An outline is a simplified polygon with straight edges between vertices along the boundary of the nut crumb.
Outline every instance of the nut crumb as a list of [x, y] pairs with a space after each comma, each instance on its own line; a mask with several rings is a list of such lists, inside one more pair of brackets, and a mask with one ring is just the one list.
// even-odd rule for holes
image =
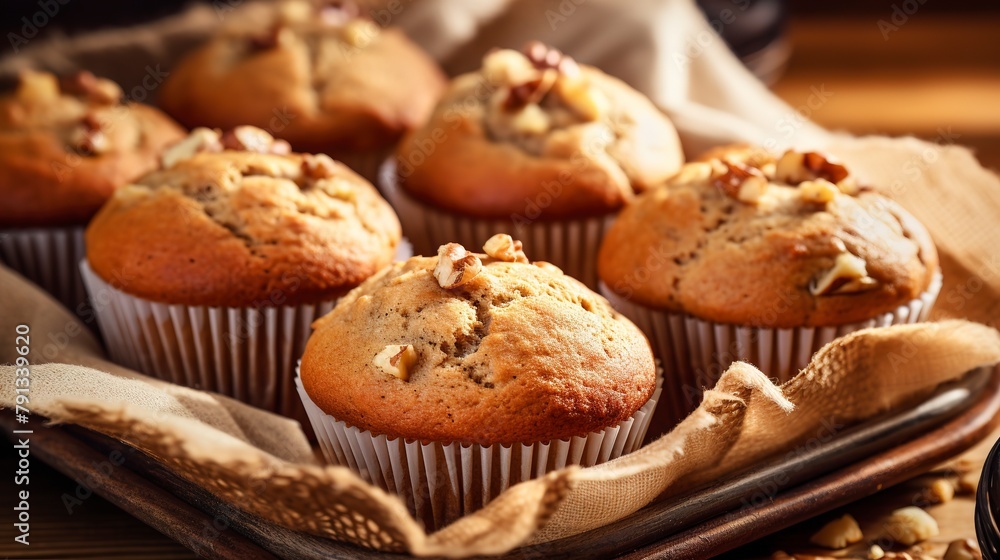
[[944, 555], [942, 560], [982, 560], [982, 553], [977, 543], [971, 539], [964, 539], [951, 542], [948, 547]]
[[942, 478], [938, 478], [929, 483], [921, 494], [922, 499], [927, 503], [936, 504], [945, 503], [951, 501], [955, 494], [955, 487], [950, 480]]
[[913, 506], [894, 510], [886, 522], [886, 534], [896, 542], [907, 546], [911, 546], [917, 543], [939, 534], [939, 530], [936, 520], [924, 510]]
[[510, 262], [528, 263], [529, 261], [522, 249], [522, 241], [514, 240], [509, 234], [494, 234], [484, 245], [483, 249], [488, 256], [501, 261]]
[[826, 548], [835, 549], [841, 549], [853, 544], [861, 541], [864, 537], [857, 521], [849, 514], [829, 522], [810, 538], [810, 542]]
[[438, 262], [434, 270], [434, 276], [443, 289], [452, 289], [467, 283], [477, 275], [482, 270], [482, 262], [476, 254], [468, 252], [462, 245], [455, 243], [451, 243], [438, 247]]
[[867, 556], [868, 560], [880, 560], [885, 557], [885, 553], [883, 549], [879, 545], [875, 544], [870, 547]]
[[385, 373], [404, 381], [408, 381], [410, 372], [417, 359], [417, 355], [416, 351], [412, 345], [388, 345], [373, 358], [373, 364]]

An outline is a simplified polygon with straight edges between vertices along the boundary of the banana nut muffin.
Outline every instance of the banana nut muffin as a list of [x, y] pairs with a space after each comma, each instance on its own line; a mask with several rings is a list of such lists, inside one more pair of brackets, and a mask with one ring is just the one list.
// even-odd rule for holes
[[94, 218], [86, 232], [87, 259], [94, 272], [106, 281], [116, 281], [124, 291], [144, 299], [173, 304], [239, 307], [309, 304], [336, 299], [392, 261], [401, 230], [393, 212], [370, 183], [327, 156], [289, 153], [289, 145], [254, 127], [239, 127], [223, 135], [207, 129], [196, 129], [189, 137], [164, 153], [164, 170], [153, 172], [118, 190]]
[[532, 41], [522, 51], [498, 50], [485, 56], [481, 70], [455, 78], [426, 125], [406, 137], [397, 150], [397, 172], [402, 189], [419, 200], [456, 213], [485, 218], [504, 218], [524, 214], [533, 201], [540, 208], [540, 219], [576, 218], [614, 213], [642, 191], [674, 174], [684, 161], [678, 137], [672, 124], [648, 99], [624, 83], [540, 43]]
[[0, 98], [0, 218], [0, 227], [72, 226], [85, 224], [117, 187], [157, 167], [160, 153], [164, 147], [184, 137], [183, 129], [157, 109], [140, 104], [123, 102], [122, 91], [114, 82], [96, 77], [88, 72], [81, 72], [61, 80], [50, 73], [27, 71], [20, 76], [19, 85], [13, 93]]
[[404, 132], [424, 122], [446, 82], [443, 74], [432, 60], [395, 28], [382, 28], [362, 16], [360, 9], [352, 3], [288, 1], [266, 6], [263, 12], [247, 10], [245, 18], [234, 17], [238, 25], [227, 26], [219, 35], [181, 61], [163, 85], [160, 103], [165, 110], [186, 125], [228, 128], [243, 125], [254, 125], [290, 142], [296, 151], [338, 155], [342, 151], [381, 149], [390, 148]]
[[331, 313], [316, 321], [299, 370], [306, 393], [322, 410], [339, 420], [376, 434], [422, 441], [477, 443], [483, 445], [542, 442], [584, 435], [615, 425], [631, 416], [649, 400], [655, 388], [655, 366], [648, 342], [637, 328], [610, 308], [608, 302], [548, 263], [530, 263], [509, 235], [496, 235], [484, 247], [486, 254], [471, 253], [456, 243], [441, 246], [438, 257], [415, 257], [387, 268], [342, 299]]
[[752, 146], [739, 145], [716, 149], [686, 166], [664, 186], [647, 192], [622, 213], [605, 238], [598, 259], [599, 276], [611, 291], [646, 307], [687, 314], [720, 323], [780, 328], [841, 325], [865, 321], [912, 301], [928, 289], [938, 271], [937, 253], [926, 229], [896, 203], [860, 184], [845, 166], [817, 152], [789, 151], [779, 157]]

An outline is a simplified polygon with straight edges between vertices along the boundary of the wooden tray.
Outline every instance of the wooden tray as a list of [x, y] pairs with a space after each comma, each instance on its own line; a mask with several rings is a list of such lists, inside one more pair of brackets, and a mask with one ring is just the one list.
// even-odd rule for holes
[[[566, 540], [515, 550], [504, 558], [533, 559], [548, 558], [701, 558], [716, 555], [854, 501], [923, 472], [971, 447], [990, 433], [1000, 419], [1000, 368], [973, 371], [961, 381], [942, 388], [924, 403], [906, 412], [874, 420], [840, 433], [835, 439], [811, 451], [768, 463], [678, 499], [648, 507], [619, 522]], [[72, 426], [60, 426], [36, 429], [31, 439], [32, 453], [71, 478], [80, 479], [96, 474], [93, 469], [115, 449], [126, 457], [124, 467], [115, 471], [115, 483], [102, 485], [95, 492], [124, 510], [206, 558], [235, 559], [286, 557], [291, 558], [342, 558], [371, 559], [385, 557], [375, 552], [284, 529], [252, 515], [233, 509], [202, 489], [183, 480], [138, 450], [89, 430]], [[768, 499], [745, 502], [759, 488], [779, 472], [789, 481]], [[9, 435], [14, 426], [12, 418], [5, 414], [1, 421]], [[214, 524], [220, 531], [205, 530]]]

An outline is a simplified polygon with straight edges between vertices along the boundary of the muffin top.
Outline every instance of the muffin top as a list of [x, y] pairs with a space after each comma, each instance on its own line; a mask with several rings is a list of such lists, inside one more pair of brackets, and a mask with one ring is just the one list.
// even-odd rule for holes
[[381, 28], [371, 20], [363, 18], [359, 9], [349, 2], [309, 2], [296, 0], [270, 4], [260, 10], [246, 10], [212, 40], [182, 60], [162, 86], [160, 101], [165, 110], [187, 125], [227, 128], [248, 124], [256, 126], [290, 142], [295, 150], [306, 152], [383, 148], [395, 143], [402, 134], [425, 121], [446, 80], [436, 64], [396, 28]]
[[820, 153], [788, 151], [780, 157], [751, 146], [731, 146], [711, 151], [697, 161], [688, 164], [664, 186], [645, 193], [619, 217], [604, 239], [598, 258], [598, 275], [614, 293], [648, 307], [690, 314], [713, 322], [780, 328], [841, 325], [867, 320], [916, 298], [928, 288], [939, 268], [936, 251], [925, 228], [894, 202], [861, 185], [843, 165]]
[[618, 210], [638, 193], [674, 174], [683, 162], [678, 136], [671, 122], [645, 97], [622, 82], [535, 41], [521, 51], [497, 50], [485, 56], [481, 70], [455, 78], [426, 125], [406, 137], [397, 150], [397, 174], [403, 188], [416, 198], [451, 211], [484, 218], [562, 219], [602, 215]]
[[631, 416], [650, 398], [655, 386], [655, 366], [648, 342], [634, 325], [611, 309], [608, 302], [552, 265], [540, 262], [529, 264], [518, 243], [506, 235], [496, 235], [485, 244], [486, 254], [471, 253], [456, 243], [441, 246], [437, 257], [416, 257], [390, 266], [347, 295], [331, 313], [316, 321], [299, 369], [305, 390], [320, 408], [342, 421], [377, 434], [426, 441], [491, 444], [533, 443], [582, 435], [615, 425]]
[[288, 144], [252, 127], [240, 127], [223, 135], [207, 129], [195, 129], [189, 137], [164, 153], [164, 169], [149, 174], [118, 190], [96, 216], [85, 233], [87, 257], [94, 272], [117, 288], [143, 298], [166, 303], [205, 306], [250, 307], [308, 304], [336, 299], [391, 262], [401, 234], [397, 217], [371, 184], [326, 155], [290, 154]]
[[157, 167], [159, 155], [163, 147], [184, 137], [183, 129], [157, 109], [140, 104], [123, 102], [122, 91], [117, 84], [84, 71], [61, 80], [52, 74], [28, 71], [21, 74], [19, 84], [14, 92], [0, 98], [0, 214], [0, 227], [60, 226], [85, 224], [117, 187]]

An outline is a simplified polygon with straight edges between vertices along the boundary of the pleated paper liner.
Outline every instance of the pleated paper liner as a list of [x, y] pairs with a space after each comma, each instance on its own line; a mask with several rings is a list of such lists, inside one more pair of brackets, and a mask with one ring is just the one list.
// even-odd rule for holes
[[600, 244], [615, 215], [569, 220], [545, 221], [486, 219], [463, 216], [429, 206], [407, 195], [397, 184], [394, 160], [390, 159], [383, 164], [380, 173], [379, 188], [396, 211], [401, 221], [404, 235], [412, 242], [415, 255], [435, 256], [439, 246], [452, 242], [460, 243], [470, 251], [481, 252], [485, 242], [496, 233], [506, 233], [523, 242], [525, 253], [531, 261], [546, 261], [559, 267], [568, 275], [579, 280], [592, 289], [597, 288], [596, 259]]
[[662, 390], [663, 380], [662, 370], [658, 368], [656, 386], [653, 395], [633, 416], [614, 426], [582, 436], [528, 445], [516, 444], [510, 446], [408, 441], [403, 438], [390, 438], [351, 426], [326, 413], [316, 405], [305, 391], [298, 374], [294, 380], [324, 455], [329, 463], [349, 467], [369, 482], [388, 492], [399, 495], [413, 515], [430, 530], [439, 528], [462, 516], [481, 508], [511, 486], [570, 465], [591, 466], [606, 462], [637, 450], [642, 444]]
[[45, 290], [92, 327], [95, 327], [93, 313], [86, 304], [87, 297], [79, 270], [79, 263], [84, 257], [84, 228], [79, 226], [56, 228], [28, 228], [0, 230], [0, 258], [6, 265]]
[[378, 177], [381, 165], [394, 149], [390, 147], [385, 149], [366, 151], [340, 151], [334, 150], [326, 152], [334, 159], [344, 164], [373, 184], [378, 188]]
[[735, 361], [744, 361], [754, 365], [778, 383], [787, 381], [808, 365], [814, 353], [834, 339], [865, 328], [915, 323], [927, 320], [941, 288], [942, 278], [939, 272], [934, 276], [927, 292], [892, 311], [866, 321], [838, 326], [773, 329], [710, 322], [687, 315], [648, 308], [616, 294], [601, 282], [600, 291], [618, 311], [634, 322], [649, 338], [655, 354], [665, 369], [667, 395], [658, 409], [652, 436], [669, 429], [697, 407], [704, 389], [714, 386], [720, 375]]
[[95, 274], [84, 259], [79, 265], [98, 318], [98, 322], [112, 360], [131, 369], [184, 386], [221, 393], [251, 405], [299, 420], [304, 428], [308, 427], [307, 417], [294, 388], [295, 367], [311, 333], [311, 323], [334, 308], [335, 301], [311, 305], [252, 308], [228, 308], [163, 304], [132, 296], [118, 289]]

